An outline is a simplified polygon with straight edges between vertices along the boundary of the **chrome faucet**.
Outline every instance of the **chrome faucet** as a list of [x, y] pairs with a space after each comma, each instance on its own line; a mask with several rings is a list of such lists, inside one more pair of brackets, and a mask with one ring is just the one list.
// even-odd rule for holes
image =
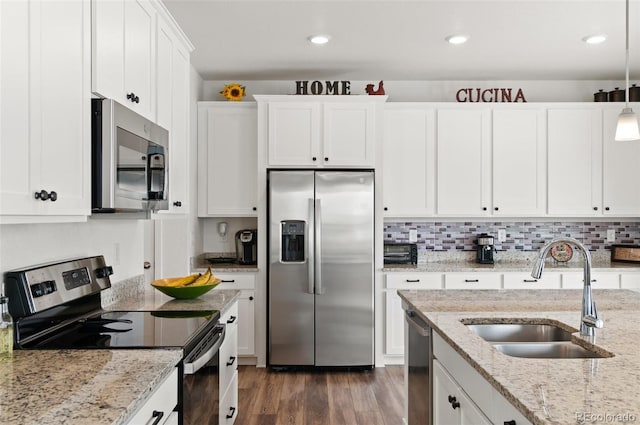
[[572, 244], [582, 252], [584, 259], [582, 311], [580, 327], [580, 335], [594, 337], [594, 328], [604, 328], [604, 322], [598, 318], [597, 308], [592, 296], [591, 275], [591, 268], [592, 262], [590, 253], [582, 243], [573, 238], [556, 238], [544, 245], [540, 250], [539, 256], [532, 271], [531, 276], [536, 279], [540, 278], [545, 266], [545, 260], [552, 246], [556, 243], [562, 242]]

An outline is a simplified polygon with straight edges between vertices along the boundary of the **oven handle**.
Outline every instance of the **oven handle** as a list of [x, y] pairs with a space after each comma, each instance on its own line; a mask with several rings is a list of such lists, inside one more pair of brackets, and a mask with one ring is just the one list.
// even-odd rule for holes
[[203, 354], [197, 358], [190, 362], [184, 362], [184, 375], [194, 374], [208, 363], [215, 355], [219, 350], [225, 338], [226, 330], [224, 324], [219, 324], [214, 328], [213, 332], [218, 333], [218, 337], [213, 339], [213, 341], [209, 349]]

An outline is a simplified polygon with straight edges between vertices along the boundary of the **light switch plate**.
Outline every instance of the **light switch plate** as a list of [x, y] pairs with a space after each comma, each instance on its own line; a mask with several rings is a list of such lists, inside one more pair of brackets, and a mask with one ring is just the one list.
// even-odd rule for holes
[[417, 242], [417, 230], [415, 229], [410, 229], [409, 232], [409, 241], [410, 243], [414, 243]]
[[505, 242], [506, 240], [506, 229], [499, 229], [498, 232], [498, 242]]
[[615, 229], [607, 229], [607, 242], [615, 242], [616, 237], [615, 233]]

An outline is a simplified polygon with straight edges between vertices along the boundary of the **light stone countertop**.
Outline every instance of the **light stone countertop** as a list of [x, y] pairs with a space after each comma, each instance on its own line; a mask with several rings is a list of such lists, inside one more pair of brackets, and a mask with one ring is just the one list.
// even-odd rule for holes
[[[494, 264], [479, 264], [472, 261], [443, 261], [439, 262], [431, 262], [414, 265], [385, 265], [381, 271], [390, 273], [397, 272], [431, 272], [440, 273], [463, 272], [523, 272], [530, 273], [534, 264], [532, 261], [498, 261]], [[592, 263], [592, 272], [640, 272], [640, 264], [631, 263], [611, 262], [607, 260], [598, 260], [594, 259]], [[583, 270], [583, 262], [579, 260], [573, 260], [565, 264], [547, 260], [545, 270], [549, 272], [574, 272]]]
[[[101, 350], [15, 350], [13, 360], [0, 363], [0, 424], [43, 425], [123, 425], [150, 396], [181, 360], [183, 351], [175, 349], [141, 349]], [[140, 293], [128, 293], [103, 309], [108, 310], [129, 310], [133, 311], [154, 310], [178, 310], [182, 311], [214, 309], [224, 313], [239, 296], [240, 291], [214, 289], [201, 297], [191, 300], [176, 300], [163, 294], [146, 285]]]
[[181, 350], [159, 350], [15, 350], [12, 361], [0, 361], [0, 424], [43, 425], [111, 425], [124, 424], [170, 374], [181, 359]]
[[[589, 342], [578, 335], [582, 294], [582, 290], [431, 290], [427, 291], [398, 291], [402, 299], [410, 304], [418, 314], [490, 383], [534, 424], [578, 424], [577, 415], [587, 411], [593, 414], [586, 423], [622, 423], [623, 414], [631, 422], [640, 422], [640, 351], [637, 346], [640, 339], [638, 320], [640, 313], [640, 293], [624, 290], [594, 290], [593, 295], [606, 326], [596, 331], [596, 346], [611, 353], [614, 357], [598, 359], [532, 359], [511, 357], [498, 352], [487, 342], [469, 330], [460, 321], [464, 319], [547, 319], [558, 322], [575, 331], [573, 338], [589, 347]], [[549, 415], [545, 414], [542, 392]]]

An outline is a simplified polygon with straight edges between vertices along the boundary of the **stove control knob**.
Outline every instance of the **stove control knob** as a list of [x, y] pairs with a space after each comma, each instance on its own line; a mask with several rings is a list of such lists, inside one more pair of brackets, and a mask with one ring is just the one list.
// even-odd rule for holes
[[104, 267], [100, 267], [95, 270], [95, 274], [97, 278], [104, 278], [109, 276], [113, 274], [113, 268], [110, 266], [106, 266]]
[[41, 283], [37, 283], [35, 284], [30, 285], [31, 292], [34, 299], [35, 298], [40, 297], [44, 295], [44, 290]]

